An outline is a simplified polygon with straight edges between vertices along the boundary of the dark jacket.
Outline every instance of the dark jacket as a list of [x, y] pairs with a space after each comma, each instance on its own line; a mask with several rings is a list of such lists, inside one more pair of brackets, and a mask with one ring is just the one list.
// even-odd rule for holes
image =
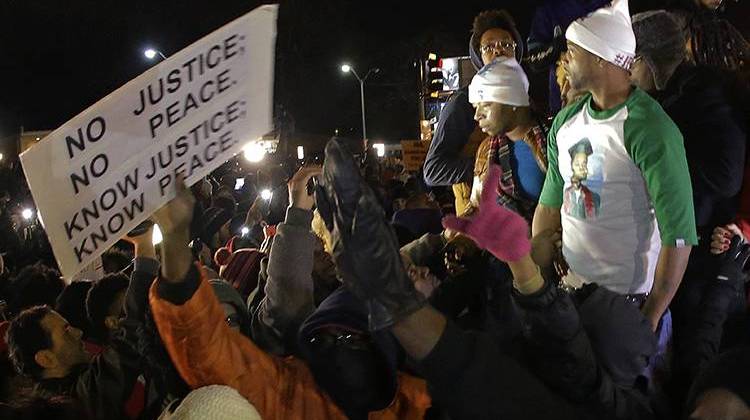
[[[549, 55], [543, 63], [548, 65], [548, 103], [550, 115], [555, 115], [562, 107], [560, 87], [557, 83], [555, 73], [555, 65], [561, 52], [556, 50], [554, 41], [555, 27], [559, 27], [564, 39], [564, 34], [569, 24], [578, 18], [583, 16], [593, 8], [588, 6], [579, 0], [548, 0], [539, 5], [535, 11], [532, 20], [527, 41], [527, 45], [530, 55], [544, 54], [549, 48]], [[536, 64], [531, 69], [543, 70], [543, 66]]]
[[[530, 56], [549, 55], [542, 63], [549, 65], [548, 76], [548, 95], [549, 111], [551, 115], [555, 115], [561, 108], [561, 99], [560, 86], [558, 86], [555, 74], [555, 64], [561, 53], [560, 49], [564, 46], [564, 34], [570, 23], [607, 4], [609, 0], [593, 0], [589, 1], [575, 0], [547, 0], [537, 7], [533, 16], [527, 42], [527, 48]], [[562, 44], [555, 42], [555, 27], [559, 27], [562, 38]], [[528, 63], [539, 71], [545, 67], [533, 62]]]
[[440, 339], [429, 355], [420, 362], [420, 372], [428, 382], [430, 392], [435, 402], [445, 409], [452, 420], [478, 419], [585, 419], [585, 413], [548, 388], [532, 373], [514, 358], [507, 355], [490, 334], [463, 331], [449, 321]]
[[124, 405], [131, 393], [138, 377], [142, 373], [143, 361], [139, 347], [139, 339], [142, 332], [148, 304], [148, 291], [158, 269], [158, 263], [153, 260], [146, 261], [138, 259], [125, 298], [125, 316], [120, 325], [120, 329], [114, 334], [108, 347], [88, 364], [80, 366], [64, 378], [48, 379], [40, 381], [37, 385], [40, 389], [50, 393], [68, 395], [79, 401], [94, 418], [103, 418], [114, 419], [125, 418]]
[[747, 250], [746, 245], [735, 238], [730, 246], [729, 250], [720, 255], [711, 255], [706, 251], [691, 259], [689, 266], [692, 270], [685, 277], [676, 297], [674, 313], [680, 317], [674, 317], [673, 354], [674, 373], [672, 380], [675, 400], [684, 401], [687, 391], [700, 371], [716, 357], [721, 351], [739, 343], [747, 344], [746, 303], [746, 293], [744, 269], [746, 254], [736, 257], [738, 250]]
[[[468, 99], [468, 87], [463, 87], [454, 93], [441, 111], [436, 129], [433, 137], [423, 166], [425, 183], [429, 186], [448, 186], [464, 182], [471, 184], [473, 177], [474, 155], [467, 156], [462, 153], [477, 125], [474, 119], [475, 112]], [[473, 35], [469, 42], [469, 51], [472, 64], [477, 72], [483, 65], [480, 52], [474, 48]], [[517, 44], [516, 60], [521, 62], [525, 45], [519, 33], [515, 31], [513, 35]]]
[[741, 115], [740, 107], [732, 103], [731, 97], [722, 82], [722, 76], [714, 70], [704, 67], [698, 67], [684, 63], [675, 70], [664, 91], [657, 92], [656, 96], [665, 111], [678, 127], [683, 135], [693, 190], [696, 222], [698, 227], [711, 229], [718, 225], [723, 225], [732, 221], [738, 209], [738, 198], [742, 184], [746, 152], [746, 116]]
[[528, 360], [534, 371], [554, 390], [595, 418], [620, 419], [649, 419], [655, 417], [647, 397], [635, 387], [637, 375], [646, 367], [647, 359], [655, 350], [656, 338], [651, 332], [646, 321], [637, 308], [615, 293], [594, 285], [584, 288], [582, 301], [577, 305], [568, 293], [563, 291], [548, 281], [538, 293], [526, 296], [514, 292], [514, 299], [523, 311], [524, 328], [528, 349]]
[[139, 257], [134, 260], [134, 267], [124, 305], [124, 313], [127, 318], [142, 321], [137, 328], [137, 348], [141, 358], [142, 371], [145, 381], [145, 406], [140, 418], [147, 419], [157, 417], [169, 403], [176, 399], [186, 396], [189, 389], [177, 372], [160, 338], [149, 307], [148, 298], [149, 289], [159, 274], [160, 265], [158, 261], [153, 259]]
[[514, 339], [519, 330], [504, 322], [506, 316], [495, 317], [498, 308], [508, 308], [507, 302], [497, 302], [501, 296], [509, 297], [509, 293], [497, 293], [497, 289], [489, 286], [495, 282], [487, 280], [493, 279], [489, 271], [488, 257], [479, 252], [472, 258], [465, 257], [464, 264], [465, 271], [461, 273], [451, 274], [446, 269], [443, 252], [445, 248], [452, 245], [446, 243], [442, 235], [434, 234], [426, 234], [402, 247], [400, 252], [409, 256], [415, 265], [429, 268], [432, 274], [441, 279], [439, 284], [428, 299], [431, 305], [462, 329], [498, 332], [497, 340]]
[[79, 402], [92, 417], [98, 419], [126, 419], [125, 404], [135, 384], [138, 374], [138, 357], [132, 349], [125, 349], [130, 346], [119, 339], [113, 339], [110, 347], [102, 353], [96, 356], [90, 363], [78, 366], [67, 376], [63, 378], [43, 379], [36, 384], [36, 389], [44, 393], [69, 396]]
[[462, 150], [467, 143], [476, 126], [474, 119], [474, 110], [468, 99], [468, 87], [464, 87], [454, 93], [441, 111], [439, 121], [428, 151], [423, 168], [425, 182], [430, 186], [448, 186], [462, 182], [471, 182], [473, 177], [474, 156], [462, 156]]

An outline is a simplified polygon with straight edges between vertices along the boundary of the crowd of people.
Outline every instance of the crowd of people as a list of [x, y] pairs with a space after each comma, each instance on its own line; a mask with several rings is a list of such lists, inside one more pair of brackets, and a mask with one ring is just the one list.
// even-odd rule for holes
[[[34, 207], [17, 163], [1, 167], [0, 345], [0, 418], [7, 419], [732, 419], [750, 419], [750, 361], [747, 274], [750, 251], [750, 180], [746, 147], [748, 115], [748, 44], [721, 15], [722, 0], [695, 0], [631, 15], [627, 0], [604, 1], [563, 0], [546, 2], [537, 10], [526, 42], [508, 12], [485, 10], [473, 22], [469, 51], [477, 72], [469, 85], [455, 92], [442, 110], [422, 171], [410, 174], [396, 158], [379, 159], [370, 147], [355, 156], [353, 141], [335, 137], [326, 144], [323, 164], [292, 162], [249, 177], [231, 161], [190, 188], [179, 178], [175, 197], [101, 256], [101, 263], [74, 278], [62, 278], [40, 223], [24, 209]], [[546, 105], [530, 96], [528, 71], [548, 77]], [[157, 225], [163, 239], [153, 240]]]

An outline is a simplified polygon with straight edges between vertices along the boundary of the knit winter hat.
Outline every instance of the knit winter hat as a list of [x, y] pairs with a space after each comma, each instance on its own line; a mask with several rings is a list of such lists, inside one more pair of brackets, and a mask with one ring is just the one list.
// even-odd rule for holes
[[263, 257], [262, 253], [256, 249], [252, 248], [239, 249], [228, 255], [222, 247], [214, 256], [215, 262], [220, 266], [219, 275], [237, 290], [244, 300], [257, 287], [260, 262]]
[[481, 102], [496, 102], [513, 106], [529, 106], [528, 90], [529, 86], [528, 79], [524, 71], [515, 59], [511, 58], [500, 57], [482, 68], [473, 78], [469, 88], [469, 102], [473, 104]]
[[664, 10], [656, 10], [637, 14], [632, 17], [632, 24], [637, 43], [636, 53], [641, 56], [652, 72], [657, 90], [663, 90], [677, 67], [685, 60], [686, 56], [685, 44], [686, 40], [686, 34], [676, 16]]
[[232, 306], [240, 317], [239, 321], [240, 329], [243, 333], [249, 333], [250, 320], [247, 305], [236, 289], [227, 282], [221, 279], [212, 279], [208, 281], [212, 287], [213, 291], [220, 303], [225, 303]]
[[566, 32], [566, 39], [571, 42], [613, 64], [624, 69], [629, 70], [635, 57], [636, 41], [631, 22], [628, 4], [628, 0], [614, 0], [610, 6], [599, 9], [590, 14], [571, 23]]
[[261, 416], [252, 404], [251, 404], [233, 388], [220, 385], [209, 385], [194, 390], [188, 394], [174, 412], [166, 418], [173, 420], [202, 420], [206, 419], [223, 420], [243, 419], [248, 420], [261, 420]]

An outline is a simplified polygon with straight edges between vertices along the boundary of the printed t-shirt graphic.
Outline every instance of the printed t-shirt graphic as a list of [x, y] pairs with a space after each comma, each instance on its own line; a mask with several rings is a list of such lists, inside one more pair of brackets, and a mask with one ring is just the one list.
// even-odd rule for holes
[[697, 243], [690, 181], [681, 133], [657, 102], [637, 87], [622, 105], [606, 111], [596, 111], [589, 93], [560, 112], [553, 123], [548, 142], [549, 168], [540, 200], [543, 205], [560, 209], [563, 232], [563, 253], [572, 270], [586, 282], [597, 283], [619, 293], [648, 293], [651, 289], [661, 244], [678, 247]]

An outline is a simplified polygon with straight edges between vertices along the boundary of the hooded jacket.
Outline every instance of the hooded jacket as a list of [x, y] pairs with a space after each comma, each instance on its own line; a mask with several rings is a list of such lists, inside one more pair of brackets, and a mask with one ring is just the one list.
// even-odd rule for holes
[[[473, 177], [474, 154], [481, 141], [486, 137], [477, 127], [474, 117], [474, 110], [468, 99], [468, 87], [464, 87], [453, 94], [441, 112], [433, 138], [424, 163], [424, 179], [428, 186], [446, 186], [462, 183], [469, 183], [468, 191]], [[471, 61], [477, 72], [483, 65], [480, 52], [474, 48], [473, 35], [469, 42], [469, 49]], [[514, 32], [513, 36], [518, 47], [516, 59], [520, 62], [523, 55], [523, 40], [518, 32]]]

